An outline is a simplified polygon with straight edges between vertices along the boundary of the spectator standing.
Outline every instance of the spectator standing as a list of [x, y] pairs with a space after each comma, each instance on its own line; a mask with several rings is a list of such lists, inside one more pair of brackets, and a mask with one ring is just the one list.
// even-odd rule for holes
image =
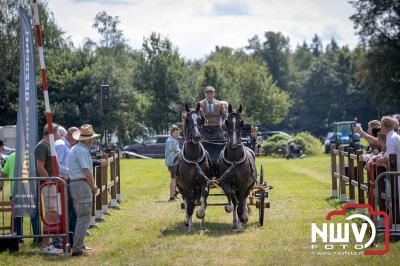
[[170, 133], [170, 137], [166, 140], [165, 153], [165, 158], [166, 166], [167, 166], [170, 173], [170, 196], [169, 201], [174, 201], [177, 199], [176, 196], [176, 180], [174, 168], [174, 161], [175, 157], [180, 151], [178, 140], [180, 132], [179, 128], [175, 126], [171, 129]]
[[[73, 133], [80, 130], [78, 128], [74, 127], [69, 128], [67, 132], [63, 127], [59, 127], [59, 131], [60, 137], [55, 143], [55, 147], [60, 170], [60, 174], [63, 179], [69, 184], [68, 167], [68, 155], [72, 146], [78, 142], [72, 136]], [[71, 247], [73, 243], [73, 234], [76, 223], [76, 215], [73, 204], [69, 189], [67, 194], [68, 198], [69, 231], [70, 235], [69, 240]], [[59, 238], [55, 238], [58, 240], [53, 239], [54, 246], [60, 248], [62, 243]], [[62, 132], [65, 130], [66, 133]]]
[[100, 135], [95, 133], [91, 125], [85, 124], [80, 127], [80, 131], [75, 131], [72, 135], [75, 140], [80, 140], [77, 144], [73, 146], [68, 156], [69, 179], [70, 181], [69, 188], [77, 217], [76, 226], [74, 232], [74, 237], [72, 249], [72, 256], [79, 256], [83, 255], [83, 244], [87, 228], [88, 228], [91, 216], [93, 195], [97, 193], [97, 187], [95, 186], [93, 174], [93, 163], [89, 149], [92, 143], [92, 140]]
[[[34, 153], [36, 165], [36, 171], [38, 177], [53, 177], [54, 175], [51, 156], [50, 144], [48, 128], [47, 123], [44, 128], [44, 134], [43, 138], [37, 145]], [[58, 205], [57, 196], [57, 190], [55, 185], [50, 186], [46, 186], [44, 190], [43, 188], [43, 193], [45, 213], [45, 218], [49, 223], [53, 223], [57, 221], [58, 217], [57, 210]], [[55, 247], [50, 243], [50, 237], [44, 237], [42, 243], [42, 249], [43, 253], [52, 254], [60, 254], [64, 251]], [[55, 140], [58, 140], [60, 138], [58, 132], [58, 125], [53, 123], [52, 126]], [[38, 195], [39, 197], [42, 195]]]

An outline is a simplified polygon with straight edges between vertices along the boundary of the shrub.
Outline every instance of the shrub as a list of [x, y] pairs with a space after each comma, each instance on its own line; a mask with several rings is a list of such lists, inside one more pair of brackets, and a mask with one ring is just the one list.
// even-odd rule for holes
[[290, 139], [291, 138], [287, 136], [282, 134], [276, 134], [264, 141], [261, 147], [262, 152], [266, 154], [267, 155], [277, 156], [277, 155], [281, 156], [285, 154], [285, 148], [287, 144]]
[[296, 144], [301, 146], [304, 153], [308, 155], [316, 155], [322, 152], [320, 141], [309, 133], [307, 132], [302, 132], [297, 134], [292, 138], [282, 134], [277, 134], [268, 139], [264, 141], [261, 147], [262, 152], [267, 155], [278, 156], [285, 156], [285, 149], [289, 140], [293, 140]]
[[278, 142], [283, 140], [288, 141], [292, 138], [291, 137], [283, 134], [276, 134], [271, 137], [267, 139], [267, 141], [274, 142]]
[[316, 155], [322, 153], [321, 144], [319, 140], [313, 136], [308, 132], [302, 132], [297, 134], [296, 134], [293, 140], [297, 144], [301, 146], [304, 153], [308, 155]]

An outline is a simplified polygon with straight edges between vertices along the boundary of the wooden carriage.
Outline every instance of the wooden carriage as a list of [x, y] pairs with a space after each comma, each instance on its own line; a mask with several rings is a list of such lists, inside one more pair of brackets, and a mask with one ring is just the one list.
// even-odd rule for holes
[[[269, 190], [273, 188], [271, 185], [267, 185], [264, 174], [264, 167], [261, 165], [259, 173], [257, 176], [257, 180], [252, 190], [250, 191], [248, 199], [248, 206], [254, 206], [258, 209], [259, 219], [259, 225], [263, 226], [264, 223], [265, 211], [266, 208], [270, 208], [270, 203], [268, 198], [269, 194]], [[213, 164], [218, 160], [219, 156], [225, 145], [225, 142], [215, 142], [203, 141], [202, 144], [209, 154], [211, 160]], [[209, 197], [226, 197], [226, 195], [223, 190], [219, 185], [215, 176], [210, 182], [210, 190]], [[218, 202], [207, 203], [207, 206], [227, 206], [227, 201], [222, 201]], [[184, 203], [182, 203], [180, 208], [184, 209], [185, 207]], [[196, 203], [196, 207], [200, 205], [199, 203]]]

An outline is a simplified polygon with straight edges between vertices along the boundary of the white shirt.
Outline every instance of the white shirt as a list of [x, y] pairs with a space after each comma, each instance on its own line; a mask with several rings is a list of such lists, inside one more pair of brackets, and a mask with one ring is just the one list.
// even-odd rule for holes
[[62, 138], [57, 140], [55, 143], [55, 148], [57, 157], [59, 164], [60, 173], [62, 177], [67, 178], [68, 178], [68, 154], [71, 148], [71, 146], [69, 142], [63, 137]]
[[385, 157], [389, 158], [389, 155], [392, 154], [396, 154], [397, 156], [397, 171], [400, 171], [400, 137], [397, 133], [392, 130], [387, 134], [386, 139], [386, 150], [384, 154]]

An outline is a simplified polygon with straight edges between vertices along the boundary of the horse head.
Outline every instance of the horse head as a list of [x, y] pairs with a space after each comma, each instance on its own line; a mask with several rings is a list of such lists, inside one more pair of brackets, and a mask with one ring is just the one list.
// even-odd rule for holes
[[196, 108], [196, 109], [190, 109], [187, 103], [185, 105], [186, 113], [184, 117], [185, 121], [185, 141], [188, 141], [197, 144], [200, 142], [201, 138], [201, 133], [200, 135], [201, 128], [205, 121], [204, 117], [200, 111], [200, 103], [197, 103]]
[[231, 104], [229, 104], [228, 108], [229, 114], [226, 120], [225, 119], [225, 124], [228, 134], [228, 145], [233, 148], [237, 148], [241, 143], [241, 134], [244, 122], [241, 116], [242, 109], [242, 105], [240, 105], [239, 109], [235, 112], [233, 109]]

